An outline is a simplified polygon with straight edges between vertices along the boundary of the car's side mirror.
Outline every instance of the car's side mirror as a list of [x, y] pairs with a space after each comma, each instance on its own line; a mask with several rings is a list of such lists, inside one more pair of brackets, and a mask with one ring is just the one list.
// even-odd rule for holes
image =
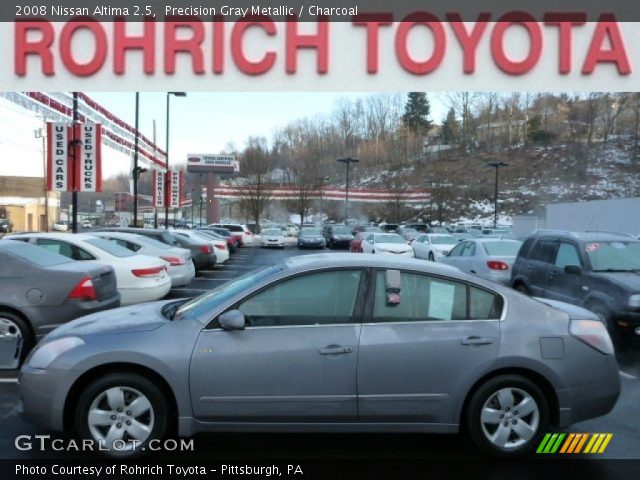
[[221, 328], [225, 330], [241, 330], [245, 329], [246, 324], [244, 315], [241, 311], [237, 310], [230, 310], [220, 315], [218, 319], [220, 324]]
[[582, 269], [580, 266], [574, 265], [566, 265], [564, 268], [564, 272], [567, 274], [581, 276], [582, 274]]

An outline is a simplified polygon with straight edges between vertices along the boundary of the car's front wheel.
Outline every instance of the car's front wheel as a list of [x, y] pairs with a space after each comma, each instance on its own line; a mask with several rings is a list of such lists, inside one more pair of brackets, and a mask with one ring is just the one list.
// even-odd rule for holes
[[519, 375], [502, 375], [489, 380], [478, 388], [469, 401], [466, 418], [468, 432], [474, 444], [481, 450], [492, 455], [504, 457], [513, 457], [525, 454], [537, 447], [548, 426], [548, 403], [543, 393], [538, 386], [528, 379]]
[[109, 455], [123, 457], [132, 456], [146, 449], [150, 441], [164, 438], [169, 428], [169, 408], [164, 394], [153, 382], [137, 374], [125, 373], [113, 373], [98, 379], [91, 383], [80, 395], [76, 412], [76, 426], [79, 436], [84, 439], [90, 439]]

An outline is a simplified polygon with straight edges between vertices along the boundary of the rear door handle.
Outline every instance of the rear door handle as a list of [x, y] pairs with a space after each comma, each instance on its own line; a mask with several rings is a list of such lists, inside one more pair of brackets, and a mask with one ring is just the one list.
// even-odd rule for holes
[[329, 346], [319, 350], [320, 355], [331, 355], [346, 354], [354, 352], [352, 347], [338, 346]]
[[461, 343], [463, 345], [473, 346], [476, 345], [489, 345], [491, 344], [495, 341], [491, 338], [480, 337], [472, 336], [462, 340]]

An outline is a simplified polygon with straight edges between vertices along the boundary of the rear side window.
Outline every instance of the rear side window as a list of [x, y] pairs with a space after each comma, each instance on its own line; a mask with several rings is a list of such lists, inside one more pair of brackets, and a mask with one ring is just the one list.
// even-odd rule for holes
[[518, 255], [523, 258], [529, 258], [531, 248], [534, 242], [534, 237], [530, 237], [525, 240], [520, 249]]
[[555, 259], [555, 255], [557, 244], [556, 240], [546, 239], [541, 239], [534, 246], [530, 256], [530, 260], [535, 260], [550, 264], [554, 263]]
[[85, 242], [116, 257], [122, 258], [129, 257], [135, 255], [134, 253], [121, 246], [102, 238], [97, 237], [89, 239]]
[[373, 322], [404, 322], [499, 319], [502, 312], [502, 298], [497, 294], [459, 282], [424, 275], [405, 272], [401, 272], [401, 289], [399, 295], [399, 303], [390, 303], [387, 297], [385, 271], [379, 271], [376, 277], [376, 286], [373, 317]]

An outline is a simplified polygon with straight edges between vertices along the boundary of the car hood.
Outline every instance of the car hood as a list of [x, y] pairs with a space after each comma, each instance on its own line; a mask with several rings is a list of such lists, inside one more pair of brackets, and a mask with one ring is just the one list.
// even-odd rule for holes
[[324, 240], [324, 237], [320, 235], [304, 235], [299, 237], [302, 240]]
[[635, 291], [640, 293], [640, 274], [632, 272], [595, 272], [598, 276], [614, 283], [621, 286], [626, 289]]
[[161, 310], [164, 305], [176, 300], [153, 302], [103, 311], [78, 318], [59, 327], [46, 336], [47, 341], [64, 336], [81, 336], [141, 332], [155, 330], [168, 321], [162, 314]]
[[397, 243], [376, 243], [374, 248], [380, 248], [388, 250], [397, 251], [408, 251], [413, 249], [408, 245], [406, 244]]

